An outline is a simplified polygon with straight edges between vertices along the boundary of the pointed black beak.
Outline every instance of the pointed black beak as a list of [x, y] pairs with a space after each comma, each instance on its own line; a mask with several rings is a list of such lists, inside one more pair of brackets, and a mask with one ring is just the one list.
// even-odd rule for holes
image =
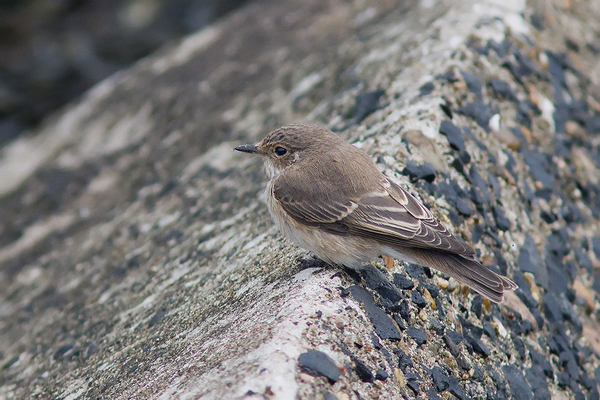
[[246, 145], [241, 145], [234, 148], [234, 150], [242, 152], [258, 154], [262, 154], [262, 152], [257, 148], [255, 144], [244, 144]]

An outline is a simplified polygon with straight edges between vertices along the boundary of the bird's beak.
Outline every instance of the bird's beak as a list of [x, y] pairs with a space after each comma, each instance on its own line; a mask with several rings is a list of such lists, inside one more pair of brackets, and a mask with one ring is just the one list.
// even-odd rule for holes
[[234, 150], [242, 152], [258, 154], [262, 155], [264, 153], [263, 152], [259, 150], [255, 144], [244, 144], [246, 145], [241, 145], [234, 148]]

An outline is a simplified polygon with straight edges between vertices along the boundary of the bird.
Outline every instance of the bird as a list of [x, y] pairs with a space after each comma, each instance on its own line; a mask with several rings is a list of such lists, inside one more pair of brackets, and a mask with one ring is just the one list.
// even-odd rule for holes
[[281, 127], [269, 133], [259, 143], [236, 146], [234, 150], [262, 156], [268, 182], [266, 186], [266, 202], [272, 219], [283, 235], [299, 246], [310, 251], [325, 262], [359, 270], [381, 255], [442, 271], [495, 303], [502, 303], [504, 293], [518, 288], [513, 281], [492, 271], [476, 260], [474, 249], [467, 243], [458, 239], [415, 197], [381, 172], [369, 155], [323, 126], [298, 123], [293, 123]]

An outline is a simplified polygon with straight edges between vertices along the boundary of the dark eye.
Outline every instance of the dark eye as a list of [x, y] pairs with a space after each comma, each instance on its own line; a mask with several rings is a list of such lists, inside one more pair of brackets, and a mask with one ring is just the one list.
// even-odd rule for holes
[[274, 151], [275, 151], [276, 155], [281, 156], [285, 155], [287, 152], [288, 151], [284, 148], [279, 146], [277, 147], [276, 147]]

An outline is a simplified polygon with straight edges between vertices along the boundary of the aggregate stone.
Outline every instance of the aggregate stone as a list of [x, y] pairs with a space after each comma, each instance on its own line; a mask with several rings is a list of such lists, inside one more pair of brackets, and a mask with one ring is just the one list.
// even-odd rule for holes
[[518, 100], [517, 96], [508, 83], [502, 80], [495, 78], [488, 81], [488, 85], [492, 90], [493, 94], [498, 98], [504, 100], [508, 100], [512, 101], [517, 102]]
[[466, 104], [457, 108], [456, 112], [460, 114], [464, 115], [476, 121], [477, 124], [487, 132], [490, 132], [489, 122], [491, 118], [495, 113], [491, 108], [480, 100], [475, 100], [474, 102]]
[[428, 302], [419, 291], [415, 290], [414, 289], [411, 293], [411, 300], [417, 307], [422, 308], [426, 307], [428, 304]]
[[449, 378], [447, 374], [443, 369], [438, 366], [434, 366], [429, 372], [432, 377], [433, 381], [433, 386], [437, 392], [441, 392], [445, 390], [449, 387]]
[[546, 264], [548, 271], [548, 279], [549, 277], [548, 286], [545, 286], [545, 288], [553, 293], [558, 294], [565, 293], [568, 288], [570, 278], [565, 270], [565, 266], [561, 259], [556, 254], [546, 252]]
[[544, 373], [540, 367], [534, 363], [532, 367], [526, 370], [526, 378], [530, 385], [534, 393], [535, 400], [551, 400], [551, 396], [548, 387], [546, 378], [544, 375]]
[[465, 393], [457, 378], [453, 375], [449, 376], [449, 385], [448, 392], [455, 396], [460, 400], [466, 400], [470, 398], [465, 394]]
[[367, 286], [378, 293], [383, 298], [388, 300], [394, 305], [404, 298], [403, 294], [396, 288], [378, 268], [370, 264], [369, 264], [359, 271]]
[[353, 116], [358, 123], [378, 109], [379, 109], [379, 101], [382, 96], [385, 92], [380, 89], [371, 92], [363, 93], [357, 95], [355, 101], [356, 103]]
[[532, 389], [523, 376], [521, 370], [514, 365], [510, 364], [502, 367], [502, 370], [509, 385], [511, 393], [514, 399], [519, 400], [534, 400], [534, 394]]
[[427, 337], [426, 333], [422, 330], [414, 327], [408, 327], [406, 330], [406, 334], [414, 340], [418, 344], [416, 345], [421, 345], [427, 342]]
[[352, 294], [353, 297], [362, 304], [367, 314], [375, 329], [375, 332], [383, 339], [400, 340], [402, 336], [398, 328], [386, 313], [380, 308], [375, 305], [373, 298], [369, 292], [361, 286], [357, 285], [354, 285], [345, 290]]
[[355, 357], [352, 357], [352, 361], [353, 361], [355, 365], [354, 370], [362, 381], [365, 382], [373, 382], [375, 378], [372, 373], [369, 367], [361, 361]]
[[506, 217], [501, 207], [499, 206], [493, 206], [492, 209], [492, 213], [496, 222], [497, 227], [502, 231], [507, 231], [511, 228], [511, 224], [510, 220]]
[[479, 98], [482, 99], [482, 83], [479, 77], [475, 74], [469, 71], [461, 70], [460, 72], [467, 86], [467, 88]]
[[409, 278], [401, 274], [395, 273], [393, 275], [393, 281], [394, 285], [400, 289], [406, 290], [411, 289], [414, 287], [414, 282]]
[[541, 182], [544, 188], [552, 189], [554, 185], [554, 179], [549, 172], [551, 169], [550, 165], [551, 161], [549, 155], [535, 150], [523, 149], [521, 152], [525, 161], [534, 180]]
[[398, 358], [398, 367], [405, 373], [406, 369], [413, 366], [413, 363], [409, 356], [402, 350], [398, 348], [393, 349], [394, 355], [395, 353]]
[[447, 137], [448, 142], [452, 148], [460, 152], [465, 151], [465, 146], [464, 139], [462, 135], [462, 131], [455, 125], [450, 121], [444, 120], [440, 125], [439, 132]]
[[341, 374], [339, 369], [328, 355], [320, 351], [314, 350], [310, 350], [299, 355], [298, 361], [300, 368], [307, 373], [314, 376], [324, 376], [332, 383], [337, 382]]
[[501, 58], [505, 57], [511, 46], [510, 42], [508, 40], [504, 40], [501, 44], [492, 39], [490, 39], [487, 44], [490, 49], [491, 49]]
[[409, 176], [409, 177], [413, 183], [420, 180], [424, 180], [430, 183], [434, 181], [436, 176], [436, 171], [432, 164], [428, 163], [418, 164], [411, 160], [407, 160], [405, 168], [402, 170], [402, 174]]
[[423, 96], [431, 94], [435, 88], [435, 84], [432, 82], [427, 82], [419, 88], [419, 96]]
[[[535, 277], [536, 283], [541, 285], [544, 287], [548, 287], [549, 278], [547, 266], [544, 262], [540, 253], [532, 237], [527, 233], [524, 243], [521, 247], [517, 263], [523, 272], [527, 272], [532, 273]], [[520, 287], [524, 287], [521, 284]]]

